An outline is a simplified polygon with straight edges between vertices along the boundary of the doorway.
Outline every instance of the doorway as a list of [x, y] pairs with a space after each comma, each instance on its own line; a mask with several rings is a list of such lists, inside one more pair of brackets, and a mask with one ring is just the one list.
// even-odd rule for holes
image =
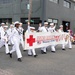
[[70, 29], [70, 22], [68, 21], [62, 21], [63, 29], [64, 33], [65, 32], [69, 29]]

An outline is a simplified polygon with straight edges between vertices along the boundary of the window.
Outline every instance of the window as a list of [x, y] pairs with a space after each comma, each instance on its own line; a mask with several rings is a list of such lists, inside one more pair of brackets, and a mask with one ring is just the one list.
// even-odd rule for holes
[[58, 0], [48, 0], [55, 3], [58, 3], [60, 1]]
[[64, 0], [64, 2], [63, 6], [69, 8], [71, 7], [71, 3], [68, 1]]
[[7, 23], [7, 22], [11, 24], [12, 22], [12, 18], [0, 18], [0, 25], [2, 22]]
[[58, 19], [54, 19], [50, 18], [48, 20], [49, 23], [56, 23], [54, 24], [58, 25]]
[[12, 3], [12, 0], [0, 0], [0, 4]]
[[[40, 18], [38, 17], [36, 18], [31, 18], [31, 24], [39, 24]], [[21, 18], [21, 22], [24, 24], [26, 24], [28, 22], [28, 18]]]

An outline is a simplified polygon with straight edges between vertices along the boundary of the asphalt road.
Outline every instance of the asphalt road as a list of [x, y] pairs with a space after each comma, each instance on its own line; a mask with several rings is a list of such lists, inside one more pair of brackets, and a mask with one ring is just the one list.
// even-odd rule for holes
[[[0, 49], [0, 75], [75, 75], [75, 45], [73, 45], [73, 48], [71, 50], [66, 47], [66, 51], [63, 51], [61, 48], [61, 46], [56, 46], [56, 51], [57, 49], [56, 53], [51, 53], [50, 48], [49, 46], [48, 49], [47, 54], [41, 54], [40, 49], [36, 49], [36, 51], [38, 55], [38, 57], [34, 58], [32, 55], [31, 57], [27, 55], [27, 51], [24, 52], [22, 51], [23, 56], [22, 61], [23, 62], [19, 62], [18, 63], [17, 58], [15, 53], [13, 53], [13, 58], [11, 58], [7, 55], [6, 55], [4, 50], [6, 49], [3, 47]], [[10, 48], [11, 50], [11, 47]]]

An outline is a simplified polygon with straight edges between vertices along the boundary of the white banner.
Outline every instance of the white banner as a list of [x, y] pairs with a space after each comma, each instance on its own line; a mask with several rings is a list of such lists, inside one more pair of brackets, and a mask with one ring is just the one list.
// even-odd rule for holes
[[51, 34], [50, 32], [36, 32], [32, 33], [25, 33], [25, 49], [31, 49], [35, 48], [46, 47], [50, 45], [64, 44], [67, 44], [70, 37], [69, 38], [69, 34], [64, 32], [65, 33], [60, 33], [56, 32]]

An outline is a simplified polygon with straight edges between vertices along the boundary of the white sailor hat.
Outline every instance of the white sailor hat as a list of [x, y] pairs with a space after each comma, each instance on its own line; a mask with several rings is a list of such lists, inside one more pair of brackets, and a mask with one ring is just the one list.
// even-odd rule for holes
[[19, 24], [21, 23], [18, 21], [17, 20], [14, 24], [14, 25]]
[[29, 28], [35, 30], [35, 27], [31, 27]]
[[20, 24], [24, 24], [22, 23], [20, 22]]
[[5, 25], [5, 23], [1, 23], [1, 25]]
[[50, 23], [50, 26], [53, 26], [54, 24], [55, 23]]
[[63, 27], [63, 25], [58, 26], [61, 27]]
[[48, 22], [44, 22], [44, 25], [48, 25]]
[[10, 26], [14, 26], [12, 23]]
[[6, 25], [2, 27], [7, 28], [9, 27]]

